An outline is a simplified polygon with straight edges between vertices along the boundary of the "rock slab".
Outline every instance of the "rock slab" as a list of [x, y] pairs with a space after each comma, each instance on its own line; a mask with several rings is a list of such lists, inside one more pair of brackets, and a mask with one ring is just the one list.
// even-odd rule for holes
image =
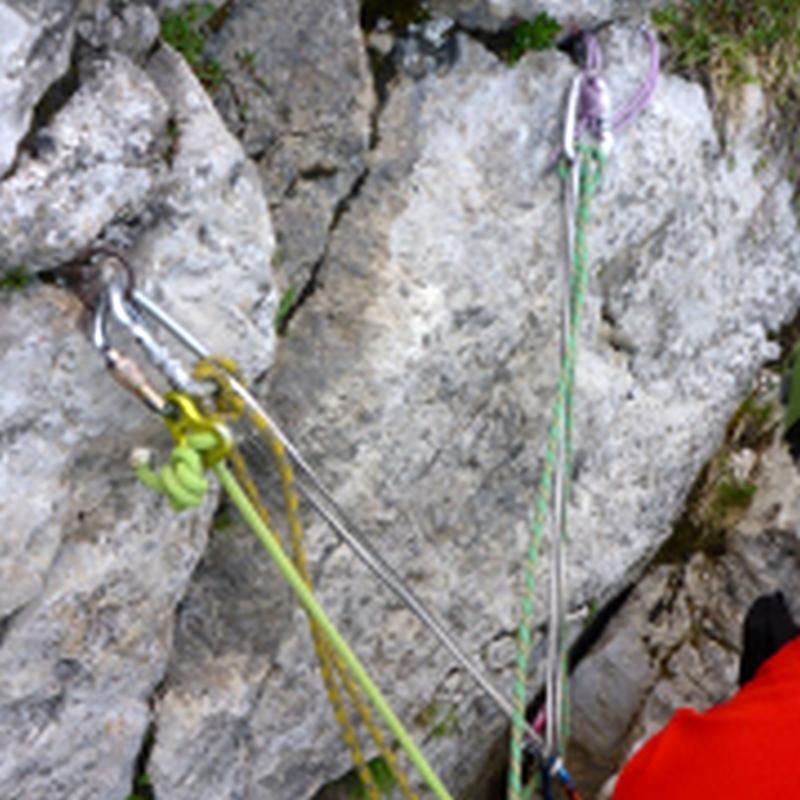
[[[367, 178], [334, 232], [316, 291], [291, 330], [272, 378], [269, 400], [355, 519], [505, 690], [510, 694], [517, 601], [532, 498], [556, 379], [557, 275], [562, 259], [557, 179], [543, 173], [558, 130], [559, 109], [574, 68], [558, 53], [530, 55], [513, 71], [463, 36], [453, 69], [392, 84]], [[735, 161], [720, 153], [703, 90], [675, 77], [664, 77], [652, 106], [619, 143], [591, 213], [590, 248], [594, 269], [581, 345], [576, 414], [576, 472], [571, 511], [570, 583], [572, 609], [603, 601], [644, 563], [668, 534], [694, 476], [720, 441], [727, 421], [763, 359], [775, 354], [766, 334], [796, 309], [800, 283], [793, 265], [798, 250], [790, 187], [774, 170], [756, 175], [758, 109], [734, 146]], [[506, 725], [502, 718], [446, 657], [421, 627], [315, 521], [309, 530], [322, 599], [456, 794], [470, 792]], [[193, 756], [166, 744], [214, 734], [217, 709], [229, 705], [245, 735], [235, 765], [237, 785], [262, 798], [310, 797], [344, 766], [344, 756], [311, 666], [310, 646], [297, 614], [270, 660], [258, 698], [251, 704], [228, 658], [190, 706], [177, 710], [186, 695], [166, 691], [164, 747], [154, 750], [166, 797], [212, 797], [222, 783], [180, 785], [168, 775], [190, 775]], [[647, 50], [635, 30], [618, 30], [605, 42], [614, 97], [625, 98], [646, 70]], [[229, 738], [208, 758], [223, 765]], [[252, 665], [251, 646], [241, 642], [241, 659]]]
[[[136, 481], [127, 459], [133, 445], [151, 445], [163, 459], [170, 445], [162, 424], [112, 382], [86, 336], [87, 316], [75, 296], [37, 283], [24, 290], [0, 293], [0, 372], [5, 378], [0, 400], [0, 660], [0, 796], [16, 800], [50, 800], [64, 797], [121, 800], [130, 796], [137, 760], [153, 721], [152, 696], [166, 672], [174, 636], [174, 610], [184, 596], [205, 546], [215, 503], [213, 492], [199, 513], [178, 516]], [[107, 43], [112, 34], [83, 17], [74, 55], [80, 65], [77, 89], [35, 133], [36, 149], [22, 151], [15, 170], [0, 183], [0, 259], [3, 271], [24, 264], [29, 272], [63, 263], [88, 246], [103, 242], [124, 249], [137, 271], [137, 280], [203, 336], [214, 350], [233, 354], [251, 376], [269, 367], [274, 347], [272, 320], [277, 299], [270, 268], [275, 236], [256, 170], [230, 134], [186, 64], [166, 47], [145, 58], [129, 37], [120, 51]], [[23, 10], [37, 27], [48, 20], [41, 2]], [[148, 35], [148, 11], [121, 15]], [[0, 16], [18, 12], [14, 5], [0, 3]], [[105, 27], [117, 17], [96, 10]], [[45, 53], [62, 34], [41, 41]], [[101, 56], [94, 50], [104, 41], [109, 50]], [[114, 329], [114, 342], [128, 348]]]

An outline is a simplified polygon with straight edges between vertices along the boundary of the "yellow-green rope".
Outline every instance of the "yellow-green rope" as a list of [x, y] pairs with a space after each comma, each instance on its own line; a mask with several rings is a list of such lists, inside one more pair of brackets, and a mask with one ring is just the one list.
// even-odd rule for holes
[[[315, 627], [332, 649], [335, 660], [340, 661], [351, 675], [438, 800], [452, 800], [451, 796], [366, 671], [321, 606], [275, 535], [239, 483], [221, 459], [209, 465], [248, 525], [261, 542], [313, 621]], [[204, 419], [202, 432], [181, 435], [167, 468], [155, 474], [142, 458], [135, 465], [138, 476], [146, 485], [167, 496], [172, 506], [178, 510], [194, 507], [200, 504], [207, 482], [203, 472], [208, 465], [204, 460], [204, 455], [219, 447], [219, 441], [227, 431], [220, 425], [216, 425], [219, 435], [214, 434], [214, 420]], [[196, 418], [200, 416], [190, 399], [182, 395], [174, 395], [184, 409], [190, 407]]]
[[362, 665], [318, 602], [279, 543], [275, 535], [263, 522], [246, 495], [224, 463], [218, 462], [212, 468], [220, 483], [251, 529], [259, 539], [306, 610], [311, 616], [331, 645], [350, 671], [371, 703], [437, 798], [441, 800], [452, 800], [451, 796], [412, 739]]
[[[396, 780], [398, 788], [406, 800], [419, 800], [411, 785], [410, 778], [399, 763], [384, 734], [347, 667], [329, 644], [313, 618], [309, 614], [309, 623], [320, 672], [332, 710], [356, 771], [369, 800], [379, 800], [381, 792], [366, 760], [337, 679], [342, 683], [355, 711]], [[299, 499], [294, 487], [294, 473], [282, 443], [274, 433], [269, 422], [263, 415], [246, 408], [229, 384], [231, 376], [242, 379], [235, 364], [230, 359], [209, 358], [198, 361], [192, 373], [197, 380], [211, 380], [216, 384], [218, 392], [217, 402], [222, 414], [237, 419], [244, 414], [269, 446], [280, 476], [293, 562], [304, 582], [313, 591], [311, 575], [308, 569], [303, 527], [299, 511]], [[264, 524], [271, 529], [270, 518], [247, 467], [246, 462], [237, 448], [233, 447], [228, 455], [233, 473]]]

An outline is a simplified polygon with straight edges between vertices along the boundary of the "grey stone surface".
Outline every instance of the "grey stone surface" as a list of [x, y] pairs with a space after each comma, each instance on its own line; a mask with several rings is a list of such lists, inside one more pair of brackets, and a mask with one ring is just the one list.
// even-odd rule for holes
[[[84, 333], [86, 321], [77, 300], [61, 290], [40, 285], [21, 291], [2, 290], [0, 303], [0, 528], [0, 796], [13, 800], [93, 799], [123, 800], [130, 795], [134, 770], [152, 720], [152, 695], [164, 677], [174, 638], [174, 614], [205, 548], [215, 499], [213, 491], [199, 513], [178, 515], [136, 481], [127, 459], [133, 446], [150, 445], [164, 458], [170, 445], [162, 424], [111, 381]], [[236, 356], [250, 375], [262, 374], [271, 362], [274, 346], [273, 317], [276, 299], [270, 268], [275, 237], [257, 173], [182, 60], [165, 47], [140, 67], [113, 48], [114, 36], [97, 28], [111, 52], [81, 74], [81, 85], [38, 138], [49, 141], [48, 151], [23, 156], [16, 172], [1, 183], [3, 265], [39, 267], [60, 263], [96, 241], [99, 233], [128, 252], [142, 287], [157, 295], [216, 351]], [[141, 58], [140, 46], [126, 52]]]
[[[574, 68], [559, 53], [530, 54], [512, 71], [467, 37], [459, 39], [454, 67], [393, 83], [370, 151], [369, 116], [373, 100], [353, 1], [326, 4], [276, 4], [269, 15], [243, 2], [209, 44], [253, 107], [239, 129], [248, 151], [260, 158], [277, 227], [283, 231], [287, 277], [296, 281], [323, 255], [317, 290], [293, 323], [267, 387], [270, 402], [361, 526], [504, 689], [510, 693], [517, 601], [532, 498], [556, 376], [556, 277], [561, 257], [558, 181], [542, 173], [558, 133], [559, 109]], [[20, 382], [0, 395], [0, 514], [3, 520], [0, 657], [0, 796], [124, 798], [149, 718], [155, 721], [155, 743], [147, 768], [158, 797], [306, 799], [348, 768], [315, 668], [304, 620], [274, 572], [238, 527], [207, 536], [211, 508], [177, 519], [133, 481], [125, 463], [129, 445], [159, 442], [164, 432], [109, 381], [77, 328], [77, 308], [52, 289], [2, 297], [0, 369]], [[665, 77], [652, 108], [621, 138], [592, 211], [590, 246], [594, 269], [582, 334], [569, 578], [572, 608], [602, 601], [639, 569], [668, 534], [694, 475], [721, 439], [727, 421], [762, 361], [775, 352], [765, 336], [800, 303], [797, 232], [789, 186], [774, 163], [761, 170], [759, 97], [754, 93], [745, 125], [721, 155], [701, 88]], [[105, 58], [49, 126], [57, 154], [69, 152], [80, 109], [95, 107], [99, 89], [121, 81], [131, 92], [108, 97], [110, 168], [98, 188], [118, 188], [96, 213], [90, 172], [74, 175], [81, 165], [32, 157], [0, 186], [12, 205], [24, 199], [22, 176], [43, 175], [28, 201], [46, 217], [48, 180], [73, 204], [12, 253], [44, 266], [103, 236], [128, 248], [143, 284], [217, 349], [237, 355], [252, 376], [264, 372], [273, 354], [273, 231], [257, 176], [186, 66], [166, 47], [147, 60], [140, 46]], [[456, 795], [476, 786], [507, 725], [407, 612], [314, 519], [309, 526], [312, 566], [324, 603]], [[624, 27], [605, 40], [615, 102], [628, 95], [646, 67], [640, 37]], [[634, 639], [618, 649], [607, 675], [592, 678], [630, 709], [625, 674], [646, 685], [651, 674]], [[699, 656], [675, 651], [682, 671], [727, 676], [725, 648]], [[121, 133], [133, 118], [148, 144], [130, 167]], [[117, 48], [113, 27], [97, 19], [83, 34]], [[666, 686], [651, 702], [660, 714], [672, 696]], [[88, 199], [63, 191], [72, 173]], [[47, 243], [55, 228], [72, 236]], [[587, 741], [599, 740], [597, 719]]]
[[57, 266], [73, 257], [103, 232], [113, 219], [126, 215], [133, 216], [140, 211], [154, 186], [155, 178], [163, 162], [160, 145], [168, 114], [167, 104], [144, 73], [123, 55], [114, 55], [93, 64], [90, 75], [68, 104], [58, 113], [47, 130], [39, 131], [37, 153], [24, 153], [13, 175], [0, 183], [0, 264], [8, 268], [24, 265], [31, 269]]
[[[560, 103], [574, 69], [558, 54], [529, 55], [512, 71], [464, 38], [454, 70], [395, 85], [380, 119], [379, 144], [370, 157], [368, 178], [334, 233], [317, 292], [303, 309], [278, 357], [269, 400], [373, 541], [440, 613], [506, 692], [510, 692], [513, 630], [530, 507], [556, 375], [556, 271], [561, 259], [558, 181], [541, 175], [557, 133]], [[775, 353], [765, 334], [796, 309], [800, 292], [795, 263], [798, 247], [789, 189], [774, 165], [756, 176], [758, 102], [727, 159], [719, 150], [702, 89], [667, 76], [651, 108], [619, 142], [592, 211], [590, 246], [594, 269], [582, 339], [576, 414], [576, 479], [571, 511], [570, 606], [604, 600], [644, 563], [666, 536], [696, 472], [721, 440], [725, 425], [762, 360]], [[505, 723], [425, 633], [315, 521], [310, 531], [322, 599], [456, 794], [474, 784]], [[297, 614], [295, 628], [281, 640], [254, 706], [226, 665], [224, 681], [208, 680], [201, 698], [212, 697], [210, 721], [226, 695], [253, 748], [240, 750], [236, 779], [256, 797], [309, 797], [345, 765]], [[194, 750], [183, 759], [175, 742], [202, 736], [202, 700], [177, 715], [178, 698], [167, 691], [168, 720], [186, 732], [166, 728], [156, 763], [176, 775], [189, 774]], [[646, 55], [634, 30], [618, 30], [609, 41], [609, 77], [618, 103], [645, 71]], [[214, 796], [214, 789], [169, 782], [163, 794], [172, 798]], [[442, 709], [455, 723], [438, 737], [425, 709]], [[210, 763], [222, 764], [230, 739], [206, 750]], [[241, 642], [242, 658], [250, 664], [249, 645]], [[231, 774], [210, 784], [230, 786]]]
[[85, 2], [81, 5], [76, 27], [80, 39], [97, 49], [108, 48], [126, 55], [137, 62], [145, 60], [160, 34], [160, 22], [153, 9], [141, 2], [113, 6], [101, 1], [99, 2]]
[[616, 772], [637, 746], [666, 724], [678, 708], [689, 706], [701, 711], [730, 697], [736, 690], [743, 618], [750, 604], [761, 594], [782, 590], [797, 618], [800, 583], [800, 476], [781, 443], [774, 443], [761, 458], [755, 500], [745, 516], [727, 536], [724, 553], [713, 558], [698, 552], [684, 564], [665, 564], [650, 570], [590, 655], [577, 669], [573, 683], [573, 758], [585, 792], [594, 797]]
[[431, 7], [454, 18], [467, 27], [488, 30], [497, 30], [508, 25], [511, 19], [532, 19], [542, 11], [550, 14], [563, 24], [592, 22], [606, 18], [611, 14], [614, 7], [614, 0], [603, 0], [603, 2], [592, 2], [585, 0], [578, 2], [563, 2], [563, 0], [547, 0], [540, 2], [533, 0], [431, 0]]
[[0, 43], [0, 177], [6, 174], [15, 162], [18, 145], [28, 132], [32, 122], [34, 108], [51, 84], [65, 73], [69, 67], [77, 0], [7, 0], [0, 4], [0, 29], [3, 33]]
[[278, 299], [270, 268], [275, 249], [273, 227], [255, 166], [248, 160], [236, 139], [228, 132], [210, 100], [183, 60], [168, 47], [163, 47], [149, 59], [146, 70], [169, 105], [174, 126], [171, 158], [168, 172], [162, 173], [146, 210], [149, 217], [133, 249], [133, 257], [142, 267], [142, 287], [160, 300], [179, 319], [210, 338], [213, 348], [236, 359], [245, 374], [251, 377], [262, 375], [272, 362], [275, 340], [273, 320]]
[[511, 20], [535, 18], [539, 13], [546, 12], [566, 27], [572, 25], [585, 25], [613, 19], [628, 23], [645, 21], [650, 10], [664, 4], [662, 0], [603, 0], [599, 3], [588, 0], [509, 0], [429, 0], [429, 7], [438, 12], [449, 15], [467, 28], [494, 31], [507, 27]]
[[4, 526], [0, 554], [0, 617], [3, 621], [0, 643], [0, 796], [22, 800], [49, 800], [54, 797], [125, 798], [130, 790], [132, 769], [149, 721], [148, 698], [163, 674], [172, 636], [172, 609], [182, 595], [205, 540], [207, 514], [177, 516], [137, 483], [127, 462], [131, 444], [156, 443], [164, 437], [157, 420], [150, 419], [104, 375], [102, 365], [79, 328], [79, 305], [56, 290], [43, 289], [0, 299], [0, 372], [14, 379], [13, 391], [5, 380], [0, 409], [0, 517]]
[[216, 94], [217, 103], [230, 126], [239, 135], [248, 154], [258, 162], [279, 237], [277, 262], [288, 282], [300, 286], [308, 279], [311, 269], [323, 257], [329, 231], [342, 205], [365, 170], [365, 155], [370, 145], [370, 116], [374, 102], [371, 77], [361, 39], [357, 0], [335, 0], [321, 4], [313, 0], [272, 0], [267, 5], [251, 2], [234, 4], [219, 34], [208, 42], [208, 52], [219, 59], [226, 79]]

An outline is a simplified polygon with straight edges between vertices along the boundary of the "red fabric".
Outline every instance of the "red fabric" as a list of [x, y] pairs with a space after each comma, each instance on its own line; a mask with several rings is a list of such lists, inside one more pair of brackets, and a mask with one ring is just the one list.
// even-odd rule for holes
[[701, 714], [689, 709], [678, 710], [668, 725], [645, 744], [626, 765], [617, 784], [613, 800], [749, 800], [765, 798], [800, 798], [800, 637], [787, 644], [760, 666], [754, 677], [732, 699]]

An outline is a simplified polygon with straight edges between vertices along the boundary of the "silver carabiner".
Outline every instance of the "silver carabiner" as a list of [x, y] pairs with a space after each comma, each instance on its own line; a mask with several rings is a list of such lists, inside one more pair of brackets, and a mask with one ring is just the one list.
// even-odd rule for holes
[[[203, 393], [188, 371], [155, 336], [145, 323], [133, 299], [135, 291], [132, 281], [132, 269], [124, 258], [112, 251], [102, 252], [110, 258], [101, 266], [105, 286], [97, 296], [91, 328], [91, 340], [94, 346], [103, 357], [109, 371], [118, 383], [141, 400], [152, 410], [160, 414], [165, 413], [166, 403], [161, 393], [154, 388], [137, 362], [113, 346], [109, 330], [112, 319], [133, 338], [153, 367], [162, 375], [174, 390], [191, 394]], [[119, 269], [111, 269], [111, 258], [124, 267], [123, 275], [119, 275]]]
[[576, 157], [576, 148], [577, 122], [579, 101], [582, 90], [584, 77], [583, 73], [579, 73], [573, 80], [569, 91], [566, 108], [564, 121], [562, 146], [564, 155], [569, 162], [574, 162]]
[[137, 310], [126, 299], [124, 289], [117, 283], [112, 283], [108, 290], [108, 300], [110, 307], [110, 312], [121, 326], [128, 331], [153, 365], [167, 380], [174, 389], [186, 393], [197, 394], [197, 388], [189, 373], [164, 345], [160, 343], [146, 326]]
[[[112, 306], [110, 288], [102, 292], [98, 299], [92, 323], [91, 337], [93, 345], [100, 353], [110, 374], [121, 386], [140, 400], [151, 410], [160, 415], [165, 413], [167, 404], [162, 394], [153, 387], [136, 361], [112, 346], [108, 330], [108, 324]], [[123, 291], [119, 284], [115, 283], [118, 291]]]

